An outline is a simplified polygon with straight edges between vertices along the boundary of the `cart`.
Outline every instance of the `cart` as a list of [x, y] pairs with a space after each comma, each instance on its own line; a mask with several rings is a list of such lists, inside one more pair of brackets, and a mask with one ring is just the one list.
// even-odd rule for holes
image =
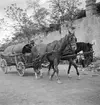
[[19, 43], [21, 44], [12, 45], [6, 48], [1, 56], [1, 66], [0, 64], [1, 68], [5, 74], [8, 72], [8, 67], [13, 66], [15, 66], [19, 75], [20, 76], [24, 76], [25, 72], [25, 69], [28, 68], [32, 68], [33, 66], [32, 61], [32, 57], [31, 52], [26, 54], [24, 54], [22, 53], [25, 46], [29, 44], [23, 43]]

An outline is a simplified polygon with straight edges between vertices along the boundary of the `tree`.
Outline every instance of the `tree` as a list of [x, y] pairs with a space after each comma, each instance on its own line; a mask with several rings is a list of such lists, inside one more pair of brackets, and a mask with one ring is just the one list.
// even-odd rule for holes
[[[47, 25], [46, 20], [48, 19], [46, 19], [49, 14], [48, 10], [45, 8], [40, 6], [39, 2], [41, 1], [39, 0], [33, 0], [35, 1], [28, 0], [27, 3], [28, 8], [27, 6], [28, 10], [31, 9], [32, 9], [33, 13], [32, 12], [33, 16], [32, 14], [31, 16], [38, 26], [39, 29], [45, 29], [43, 28]], [[40, 30], [43, 31], [45, 30]]]
[[3, 17], [1, 20], [0, 18], [0, 29], [2, 29], [2, 25], [6, 24], [5, 23], [5, 21]]
[[78, 5], [80, 5], [80, 4], [79, 0], [50, 0], [50, 5], [52, 10], [51, 17], [56, 23], [60, 23], [60, 24], [64, 23], [65, 20], [70, 21], [72, 24], [74, 20], [77, 12]]
[[[13, 20], [14, 23], [13, 28], [14, 28], [16, 32], [14, 33], [18, 32], [23, 34], [19, 34], [22, 36], [20, 37], [27, 38], [28, 42], [30, 40], [33, 34], [32, 28], [29, 27], [33, 26], [34, 23], [32, 21], [29, 17], [28, 18], [27, 11], [22, 9], [15, 4], [11, 4], [11, 5], [6, 8], [5, 7], [6, 15], [7, 17]], [[15, 33], [14, 35], [16, 35]], [[18, 39], [18, 36], [17, 37]]]

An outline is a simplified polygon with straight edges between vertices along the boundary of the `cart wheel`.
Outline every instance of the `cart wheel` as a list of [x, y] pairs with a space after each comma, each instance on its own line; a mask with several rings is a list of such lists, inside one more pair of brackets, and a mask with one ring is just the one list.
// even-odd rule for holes
[[5, 59], [2, 59], [1, 61], [1, 65], [0, 65], [4, 73], [7, 74], [7, 63]]
[[23, 62], [18, 62], [17, 67], [17, 69], [19, 76], [24, 76], [25, 71], [25, 67]]

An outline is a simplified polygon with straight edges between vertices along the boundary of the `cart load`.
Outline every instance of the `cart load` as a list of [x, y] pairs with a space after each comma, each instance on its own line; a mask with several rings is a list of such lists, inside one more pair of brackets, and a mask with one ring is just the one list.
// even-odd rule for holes
[[[28, 52], [31, 52], [31, 48], [29, 44], [26, 44], [26, 43], [21, 43], [16, 45], [12, 45], [6, 48], [4, 51], [4, 53], [3, 54], [7, 56], [9, 56], [9, 55], [13, 55], [13, 54], [21, 54], [21, 53], [23, 54], [26, 47], [29, 47], [29, 51]], [[27, 52], [27, 51], [26, 52]]]

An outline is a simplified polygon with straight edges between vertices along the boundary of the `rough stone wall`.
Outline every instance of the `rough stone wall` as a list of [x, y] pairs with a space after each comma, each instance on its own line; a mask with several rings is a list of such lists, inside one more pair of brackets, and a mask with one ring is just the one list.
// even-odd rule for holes
[[[96, 0], [86, 0], [86, 17], [81, 19], [76, 20], [74, 23], [75, 27], [76, 27], [75, 32], [75, 34], [78, 40], [78, 42], [84, 42], [95, 43], [93, 46], [95, 56], [99, 56], [100, 58], [100, 15], [97, 15], [96, 8], [96, 4], [95, 6]], [[67, 31], [66, 24], [63, 28], [62, 26], [62, 33], [60, 36], [59, 32], [55, 31], [56, 32], [49, 33], [49, 35], [43, 39], [43, 43], [47, 43], [46, 44], [51, 42], [55, 40], [59, 40], [62, 36], [63, 38], [66, 33], [67, 35]]]
[[100, 56], [100, 16], [92, 15], [94, 16], [88, 17], [81, 19], [75, 21], [74, 24], [76, 27], [75, 33], [77, 38], [78, 38], [78, 41], [85, 42], [95, 43], [95, 45], [93, 45], [93, 48], [95, 52], [95, 56]]
[[43, 39], [43, 43], [45, 43], [45, 44], [53, 42], [55, 40], [59, 40], [63, 37], [68, 33], [67, 28], [64, 26], [62, 26], [61, 33], [60, 35], [59, 31], [55, 31], [48, 34], [46, 38], [45, 36]]
[[[75, 33], [75, 34], [78, 40], [78, 42], [83, 42], [96, 43], [93, 45], [94, 53], [95, 51], [95, 56], [100, 56], [100, 16], [94, 15], [90, 17], [84, 17], [86, 18], [79, 19], [74, 22], [75, 28], [76, 26]], [[55, 40], [58, 40], [66, 35], [64, 34], [67, 34], [67, 29], [64, 25], [62, 28], [62, 34], [60, 35], [58, 31], [53, 32], [48, 34], [48, 36], [46, 37], [44, 37], [43, 42], [44, 43], [46, 44], [51, 42]]]

